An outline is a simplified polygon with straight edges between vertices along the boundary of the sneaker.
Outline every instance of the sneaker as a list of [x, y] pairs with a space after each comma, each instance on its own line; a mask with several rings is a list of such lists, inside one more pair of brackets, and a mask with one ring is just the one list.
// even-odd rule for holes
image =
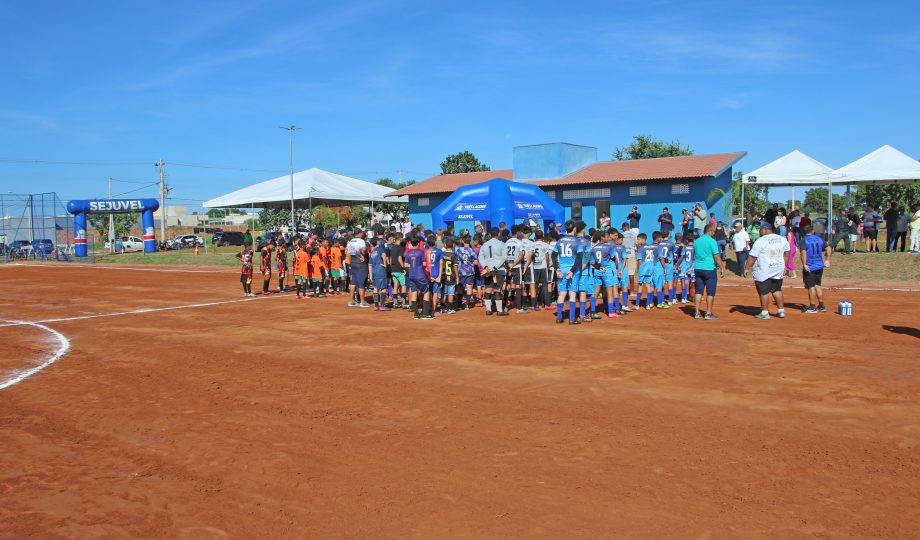
[[612, 313], [608, 313], [607, 317], [610, 318], [619, 318], [622, 316], [615, 312], [610, 312]]
[[430, 315], [424, 315], [422, 316], [422, 320], [434, 320], [436, 316], [428, 314]]
[[385, 306], [381, 306], [383, 307], [378, 308], [378, 311], [387, 312], [392, 311], [392, 308]]
[[629, 313], [635, 311], [634, 309], [629, 307], [630, 306], [625, 306], [621, 308], [621, 311], [624, 312]]
[[756, 319], [765, 320], [771, 319], [769, 314], [760, 312], [756, 315], [755, 316]]
[[814, 314], [818, 313], [818, 309], [814, 306], [809, 306], [803, 310], [803, 313], [808, 314]]
[[556, 322], [557, 324], [561, 324], [565, 322], [566, 321], [562, 318], [556, 318]]
[[626, 310], [622, 309], [616, 311], [616, 314], [623, 316], [628, 315], [626, 314], [632, 311], [627, 312]]
[[671, 306], [667, 303], [665, 303], [657, 306], [658, 309], [670, 309]]
[[348, 304], [348, 307], [357, 307], [358, 305], [358, 303], [354, 301], [350, 301]]
[[421, 315], [417, 313], [414, 315], [414, 319], [416, 320], [420, 320], [421, 319]]
[[827, 310], [826, 306], [823, 304], [819, 304], [817, 308], [818, 312], [826, 312]]
[[575, 319], [573, 320], [569, 320], [569, 324], [572, 325], [578, 325], [582, 324], [580, 320], [579, 319]]
[[645, 307], [646, 310], [651, 310], [652, 308], [652, 306], [647, 304]]
[[718, 318], [718, 317], [711, 313], [707, 313], [704, 317], [705, 320], [717, 320]]
[[603, 316], [597, 313], [592, 313], [591, 315], [591, 319], [598, 320], [603, 318]]
[[778, 310], [777, 315], [775, 315], [779, 318], [785, 318], [785, 311], [783, 310]]
[[494, 312], [490, 310], [486, 310], [486, 316], [490, 316], [493, 315]]
[[689, 300], [683, 299], [679, 302], [682, 304], [688, 304], [689, 302]]
[[507, 316], [510, 314], [506, 311], [502, 311], [495, 314], [498, 316]]
[[520, 314], [527, 313], [528, 313], [528, 310], [525, 308], [519, 308], [518, 310], [517, 308], [517, 313], [522, 313]]
[[581, 317], [580, 320], [582, 322], [592, 322], [592, 320], [590, 317], [586, 316], [585, 317]]
[[452, 309], [448, 309], [446, 313], [449, 314], [455, 314], [456, 312], [456, 310]]
[[363, 303], [358, 304], [358, 307], [363, 308], [367, 308], [371, 307], [371, 305], [365, 302], [361, 302]]
[[703, 319], [705, 318], [703, 314], [701, 312], [697, 311], [694, 316], [695, 319]]

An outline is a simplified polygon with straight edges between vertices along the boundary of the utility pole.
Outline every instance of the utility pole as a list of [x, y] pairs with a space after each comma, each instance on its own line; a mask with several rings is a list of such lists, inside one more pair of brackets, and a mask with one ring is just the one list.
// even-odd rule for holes
[[290, 127], [281, 127], [279, 128], [289, 132], [290, 146], [290, 197], [291, 219], [291, 227], [290, 234], [293, 236], [296, 230], [295, 212], [294, 205], [294, 185], [293, 152], [293, 136], [294, 132], [301, 129], [292, 124]]
[[[114, 215], [109, 213], [109, 234], [108, 234], [110, 246], [110, 252], [113, 253], [115, 252], [114, 232]], [[109, 199], [112, 199], [112, 179], [113, 178], [109, 177], [108, 182], [108, 195]]]
[[166, 204], [165, 200], [166, 192], [164, 169], [165, 163], [161, 156], [159, 161], [153, 165], [159, 167], [159, 186], [160, 194], [161, 230], [160, 241], [164, 243], [166, 242]]

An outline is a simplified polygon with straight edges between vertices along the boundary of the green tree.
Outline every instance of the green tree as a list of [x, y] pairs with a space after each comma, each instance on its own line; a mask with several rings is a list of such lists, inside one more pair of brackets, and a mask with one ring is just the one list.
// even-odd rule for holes
[[892, 201], [903, 207], [907, 208], [912, 204], [920, 202], [920, 184], [888, 184], [886, 185], [859, 185], [856, 190], [855, 197], [855, 204], [861, 206], [870, 204], [877, 208], [887, 208]]
[[[137, 213], [131, 213], [129, 214], [114, 214], [114, 232], [116, 237], [120, 237], [127, 236], [137, 225], [141, 216]], [[109, 216], [101, 214], [88, 215], [90, 225], [96, 233], [97, 238], [107, 240], [109, 228]]]
[[682, 146], [678, 140], [666, 142], [655, 138], [651, 135], [635, 135], [631, 144], [623, 148], [617, 147], [613, 154], [613, 158], [618, 161], [629, 160], [655, 158], [693, 155], [693, 150], [688, 146]]
[[285, 226], [290, 224], [290, 210], [277, 208], [267, 208], [260, 211], [258, 218], [259, 228], [263, 230], [270, 230], [279, 227]]
[[207, 211], [207, 216], [211, 219], [220, 219], [225, 217], [229, 215], [240, 215], [246, 213], [242, 210], [237, 208], [224, 209], [212, 208]]
[[[828, 200], [828, 188], [822, 187], [814, 187], [805, 192], [805, 196], [801, 203], [801, 209], [818, 215], [826, 214], [828, 210], [827, 204]], [[839, 209], [846, 206], [845, 196], [837, 194], [832, 194], [834, 209]], [[787, 209], [791, 207], [787, 206]]]
[[491, 171], [490, 167], [478, 160], [475, 155], [468, 151], [464, 151], [456, 154], [448, 155], [440, 166], [443, 174], [452, 174], [483, 171]]
[[332, 209], [326, 206], [321, 205], [313, 207], [313, 226], [328, 228], [333, 228], [338, 226], [340, 222], [340, 216]]
[[[390, 215], [393, 219], [398, 221], [408, 216], [408, 203], [378, 203], [374, 205], [375, 210]], [[392, 189], [397, 190], [416, 183], [415, 180], [409, 180], [402, 182], [397, 182], [389, 178], [381, 178], [375, 183]]]
[[755, 184], [745, 184], [744, 189], [744, 205], [742, 209], [741, 204], [741, 179], [743, 175], [743, 171], [737, 171], [734, 175], [732, 186], [732, 216], [740, 216], [743, 214], [752, 214], [755, 212], [763, 213], [769, 204], [768, 197], [768, 190], [767, 186]]

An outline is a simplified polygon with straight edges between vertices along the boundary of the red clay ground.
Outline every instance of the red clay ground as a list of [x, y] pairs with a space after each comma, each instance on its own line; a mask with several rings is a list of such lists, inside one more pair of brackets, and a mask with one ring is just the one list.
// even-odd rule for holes
[[[481, 311], [416, 322], [404, 312], [381, 313], [344, 307], [342, 298], [300, 301], [282, 296], [211, 306], [44, 323], [69, 338], [71, 349], [58, 362], [0, 394], [0, 538], [129, 537], [210, 538], [397, 537], [920, 538], [920, 342], [918, 293], [845, 292], [856, 308], [853, 318], [792, 312], [786, 320], [755, 321], [745, 309], [756, 301], [752, 288], [720, 288], [717, 322], [695, 321], [680, 310], [644, 312], [579, 327], [555, 326], [549, 313], [485, 319]], [[32, 321], [239, 299], [235, 274], [110, 270], [75, 267], [0, 267], [0, 318]], [[55, 351], [57, 344], [47, 332], [30, 326], [1, 326], [0, 380]], [[789, 301], [802, 303], [804, 291], [789, 292]], [[829, 293], [833, 306], [842, 294]]]

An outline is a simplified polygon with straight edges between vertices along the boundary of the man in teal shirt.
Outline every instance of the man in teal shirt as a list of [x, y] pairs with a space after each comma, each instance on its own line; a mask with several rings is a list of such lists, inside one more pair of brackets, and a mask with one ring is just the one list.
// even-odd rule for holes
[[[704, 226], [704, 234], [693, 243], [694, 249], [695, 293], [694, 299], [696, 319], [714, 320], [718, 318], [712, 313], [718, 278], [725, 274], [725, 265], [722, 259], [719, 248], [714, 238], [715, 228], [711, 223]], [[705, 314], [699, 310], [704, 288], [706, 292], [706, 309]], [[715, 270], [718, 265], [718, 276]]]

